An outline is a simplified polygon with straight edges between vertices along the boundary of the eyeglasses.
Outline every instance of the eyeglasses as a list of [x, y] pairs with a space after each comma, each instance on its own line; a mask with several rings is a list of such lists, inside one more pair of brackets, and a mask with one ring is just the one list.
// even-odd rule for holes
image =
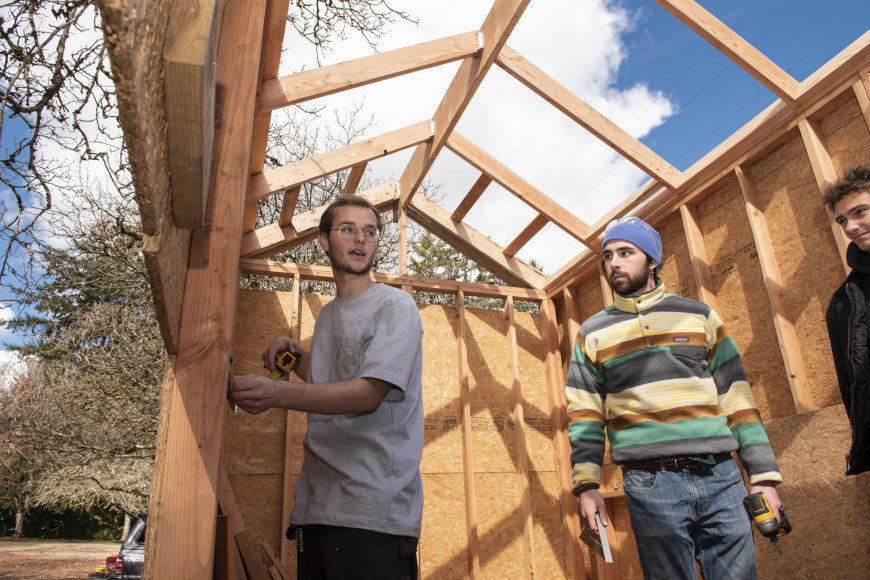
[[631, 223], [636, 221], [640, 222], [639, 218], [632, 216], [625, 216], [623, 217], [609, 222], [605, 229], [605, 232], [609, 231], [613, 227], [617, 225], [627, 223]]
[[343, 225], [335, 228], [331, 231], [338, 231], [341, 238], [346, 241], [352, 241], [356, 239], [357, 231], [362, 231], [365, 241], [371, 243], [377, 242], [379, 238], [379, 233], [376, 228], [366, 227], [358, 227], [347, 225]]

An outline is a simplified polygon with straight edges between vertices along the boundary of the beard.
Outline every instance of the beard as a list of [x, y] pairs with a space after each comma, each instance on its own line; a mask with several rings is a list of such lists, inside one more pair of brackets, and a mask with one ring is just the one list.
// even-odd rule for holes
[[330, 260], [331, 265], [336, 269], [341, 272], [354, 275], [365, 275], [369, 273], [373, 265], [375, 257], [375, 252], [372, 252], [367, 263], [359, 267], [355, 267], [345, 259], [337, 259], [331, 249], [327, 254]]
[[625, 271], [619, 273], [625, 277], [615, 283], [612, 279], [612, 275], [608, 280], [612, 289], [621, 295], [627, 297], [637, 295], [640, 291], [644, 289], [649, 279], [649, 271], [645, 268], [637, 273], [632, 273]]

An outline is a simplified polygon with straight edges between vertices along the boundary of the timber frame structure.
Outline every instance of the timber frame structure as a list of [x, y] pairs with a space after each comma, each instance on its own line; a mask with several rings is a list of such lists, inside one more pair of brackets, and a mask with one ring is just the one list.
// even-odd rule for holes
[[[246, 577], [268, 577], [248, 567], [244, 554], [251, 551], [222, 467], [226, 412], [226, 387], [242, 273], [324, 280], [332, 277], [329, 268], [269, 261], [268, 257], [314, 239], [321, 209], [297, 214], [295, 206], [302, 184], [339, 171], [349, 171], [344, 193], [355, 193], [368, 162], [410, 147], [414, 152], [400, 179], [360, 193], [382, 210], [393, 210], [403, 235], [408, 217], [510, 284], [500, 287], [407, 276], [402, 244], [399, 274], [374, 273], [376, 281], [408, 289], [457, 294], [459, 359], [465, 361], [463, 295], [504, 298], [505, 316], [513, 329], [513, 300], [540, 302], [541, 335], [550, 400], [553, 452], [558, 478], [566, 578], [620, 577], [619, 567], [591, 565], [575, 540], [579, 533], [577, 505], [572, 497], [564, 395], [560, 391], [571, 338], [586, 312], [581, 294], [591, 287], [603, 290], [594, 300], [608, 305], [607, 285], [600, 280], [600, 241], [607, 222], [628, 214], [683, 231], [695, 297], [719, 309], [700, 206], [729, 187], [742, 197], [791, 399], [791, 409], [773, 415], [808, 417], [837, 403], [812, 388], [800, 347], [806, 338], [796, 330], [778, 255], [752, 166], [798, 138], [811, 169], [818, 195], [848, 160], [870, 160], [866, 138], [851, 159], [837, 163], [822, 124], [846, 103], [857, 108], [864, 130], [870, 131], [870, 31], [864, 34], [814, 74], [798, 82], [693, 0], [655, 1], [768, 88], [776, 101], [685, 172], [679, 171], [509, 47], [506, 41], [531, 0], [496, 0], [479, 30], [285, 77], [277, 77], [289, 0], [98, 0], [115, 76], [122, 121], [146, 237], [144, 251], [168, 355], [149, 522], [147, 576], [153, 578]], [[594, 224], [583, 222], [454, 129], [491, 66], [496, 65], [649, 175], [649, 181]], [[431, 119], [275, 169], [263, 171], [271, 111], [308, 100], [458, 60], [462, 63]], [[503, 248], [462, 221], [491, 182], [496, 182], [536, 211], [538, 215]], [[420, 185], [444, 147], [481, 172], [478, 180], [452, 214], [419, 192]], [[517, 251], [550, 222], [580, 241], [587, 248], [549, 277], [516, 257]], [[468, 537], [467, 578], [482, 577], [475, 531], [477, 524], [473, 499], [465, 514]], [[282, 196], [283, 208], [279, 221], [256, 228], [257, 202], [268, 196]], [[826, 228], [837, 278], [844, 274], [846, 240], [835, 223]], [[467, 361], [459, 378], [463, 442], [470, 441]], [[525, 541], [525, 577], [535, 577], [534, 552]], [[513, 421], [522, 426], [522, 406], [517, 407]], [[529, 502], [523, 501], [523, 518], [529, 522]], [[466, 493], [475, 480], [466, 472]]]

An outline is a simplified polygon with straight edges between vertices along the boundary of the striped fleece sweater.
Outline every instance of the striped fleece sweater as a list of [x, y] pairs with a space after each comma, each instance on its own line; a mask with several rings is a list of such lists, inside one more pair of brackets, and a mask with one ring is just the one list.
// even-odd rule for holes
[[782, 480], [734, 341], [726, 332], [721, 320], [709, 305], [667, 293], [662, 282], [654, 289], [638, 297], [615, 296], [615, 304], [586, 320], [580, 329], [571, 360], [566, 389], [574, 494], [599, 486], [605, 446], [605, 425], [610, 444], [611, 460], [616, 463], [674, 456], [700, 456], [736, 451], [752, 482]]

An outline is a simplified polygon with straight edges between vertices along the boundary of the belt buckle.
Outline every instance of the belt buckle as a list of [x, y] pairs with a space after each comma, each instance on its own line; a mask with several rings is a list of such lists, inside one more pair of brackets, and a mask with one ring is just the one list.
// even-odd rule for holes
[[677, 458], [673, 457], [667, 458], [662, 458], [662, 465], [664, 469], [676, 469], [679, 467]]

